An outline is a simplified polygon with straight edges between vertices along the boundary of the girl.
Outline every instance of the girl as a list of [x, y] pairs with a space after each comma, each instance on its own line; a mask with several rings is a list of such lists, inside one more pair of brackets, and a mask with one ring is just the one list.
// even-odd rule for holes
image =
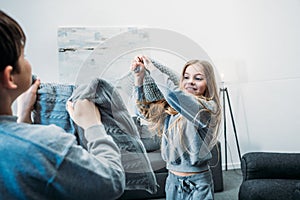
[[[162, 157], [166, 162], [166, 166], [169, 172], [165, 188], [167, 200], [186, 199], [195, 199], [200, 200], [214, 199], [213, 183], [212, 176], [208, 163], [212, 156], [210, 151], [217, 142], [218, 131], [221, 118], [221, 109], [218, 94], [217, 86], [212, 65], [208, 61], [192, 60], [187, 62], [183, 68], [178, 88], [169, 77], [154, 66], [149, 58], [145, 56], [137, 56], [132, 62], [131, 66], [135, 79], [135, 92], [138, 110], [150, 123], [152, 129], [157, 131], [161, 138], [161, 151]], [[154, 102], [147, 102], [143, 88], [145, 73], [149, 73], [158, 87], [164, 98]]]

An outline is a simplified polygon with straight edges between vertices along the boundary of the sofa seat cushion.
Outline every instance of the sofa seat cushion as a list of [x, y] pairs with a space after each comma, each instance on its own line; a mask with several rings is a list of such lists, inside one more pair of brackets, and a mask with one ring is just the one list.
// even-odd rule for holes
[[240, 188], [239, 195], [239, 199], [242, 200], [293, 200], [300, 199], [300, 180], [284, 179], [252, 179], [243, 182]]

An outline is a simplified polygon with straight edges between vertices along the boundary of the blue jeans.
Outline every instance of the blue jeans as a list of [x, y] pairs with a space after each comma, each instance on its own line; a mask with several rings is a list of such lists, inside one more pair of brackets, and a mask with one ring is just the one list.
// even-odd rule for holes
[[166, 183], [165, 192], [166, 190], [166, 200], [213, 200], [214, 198], [214, 190], [212, 176], [210, 169], [208, 171], [193, 175], [189, 176], [181, 177], [183, 176], [177, 176], [174, 174], [170, 172], [167, 178]]
[[54, 124], [64, 129], [68, 133], [72, 133], [70, 134], [76, 135], [76, 126], [71, 119], [66, 109], [66, 103], [68, 99], [76, 88], [76, 86], [72, 85], [67, 85], [52, 83], [41, 83], [37, 95], [37, 100], [33, 112], [33, 123], [37, 124], [41, 124], [45, 125]]

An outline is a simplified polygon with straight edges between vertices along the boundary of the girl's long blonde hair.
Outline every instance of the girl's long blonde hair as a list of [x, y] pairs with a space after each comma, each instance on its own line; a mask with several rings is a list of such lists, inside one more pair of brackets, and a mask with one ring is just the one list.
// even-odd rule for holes
[[[210, 115], [207, 126], [207, 133], [205, 137], [206, 138], [202, 138], [210, 150], [217, 143], [219, 132], [219, 127], [221, 120], [221, 107], [219, 97], [218, 89], [215, 75], [213, 67], [210, 63], [206, 61], [194, 60], [189, 60], [184, 66], [181, 75], [179, 89], [184, 89], [182, 84], [184, 75], [187, 68], [192, 65], [197, 65], [202, 67], [205, 76], [206, 82], [206, 89], [204, 94], [200, 96], [195, 96], [203, 108], [199, 111], [198, 115], [206, 114]], [[169, 105], [165, 99], [157, 101], [153, 102], [142, 102], [143, 106], [138, 106], [140, 111], [146, 118], [150, 123], [149, 129], [157, 132], [160, 137], [163, 132], [164, 127], [165, 119], [168, 115], [174, 115], [179, 113]], [[168, 127], [169, 131], [175, 128], [178, 130], [182, 130], [182, 125], [186, 122], [184, 117], [180, 116], [177, 120]], [[213, 101], [215, 105], [213, 109], [207, 106], [207, 101]], [[182, 138], [183, 133], [180, 133]], [[138, 103], [141, 104], [141, 102]]]

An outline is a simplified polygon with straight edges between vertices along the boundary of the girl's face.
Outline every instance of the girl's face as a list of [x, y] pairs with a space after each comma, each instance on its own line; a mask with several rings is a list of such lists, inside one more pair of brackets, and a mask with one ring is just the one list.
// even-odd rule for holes
[[183, 75], [182, 83], [181, 84], [184, 92], [192, 94], [196, 96], [204, 95], [205, 92], [207, 87], [207, 84], [204, 72], [203, 71], [203, 66], [200, 64], [194, 64], [187, 67]]

